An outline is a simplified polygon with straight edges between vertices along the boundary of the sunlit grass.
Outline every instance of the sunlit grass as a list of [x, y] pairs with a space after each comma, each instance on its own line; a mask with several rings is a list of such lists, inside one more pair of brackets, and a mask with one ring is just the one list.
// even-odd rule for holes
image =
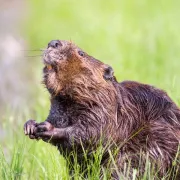
[[[136, 169], [132, 169], [131, 164], [132, 159], [130, 159], [125, 163], [122, 172], [117, 168], [113, 154], [109, 149], [108, 151], [110, 155], [109, 162], [105, 166], [101, 166], [102, 153], [104, 150], [101, 145], [98, 150], [94, 152], [90, 158], [85, 159], [84, 164], [78, 164], [76, 160], [77, 153], [75, 151], [63, 158], [56, 149], [48, 144], [41, 142], [33, 142], [27, 143], [25, 139], [22, 143], [15, 144], [13, 151], [7, 155], [12, 156], [8, 161], [6, 156], [3, 152], [3, 148], [0, 146], [0, 179], [7, 179], [5, 180], [14, 179], [57, 179], [57, 180], [61, 179], [65, 180], [72, 179], [76, 180], [85, 179], [98, 179], [102, 176], [104, 180], [112, 179], [112, 173], [116, 172], [116, 173], [120, 179], [138, 179], [147, 180], [158, 179], [159, 169], [155, 168], [153, 163], [149, 161], [149, 156], [142, 153], [142, 157], [140, 157], [139, 162], [139, 167]], [[166, 173], [162, 179], [175, 179], [179, 165], [178, 158], [175, 158], [172, 167], [169, 172]], [[73, 156], [74, 160], [74, 164], [70, 164], [69, 157]], [[171, 171], [173, 177], [168, 175]], [[84, 165], [86, 165], [88, 169], [84, 169]], [[87, 154], [84, 151], [84, 155], [86, 158]], [[141, 160], [144, 155], [144, 161]], [[143, 168], [145, 171], [141, 172]]]

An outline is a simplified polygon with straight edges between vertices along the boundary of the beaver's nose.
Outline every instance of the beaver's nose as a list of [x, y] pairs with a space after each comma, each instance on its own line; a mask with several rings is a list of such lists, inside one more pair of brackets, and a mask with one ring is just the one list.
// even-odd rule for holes
[[62, 46], [62, 43], [58, 40], [53, 40], [49, 42], [48, 45], [48, 49], [49, 47], [58, 48], [60, 46]]

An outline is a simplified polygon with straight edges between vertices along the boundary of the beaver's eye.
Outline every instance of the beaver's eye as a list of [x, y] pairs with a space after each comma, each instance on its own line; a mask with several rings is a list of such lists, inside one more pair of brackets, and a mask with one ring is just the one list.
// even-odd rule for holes
[[78, 54], [83, 57], [84, 56], [84, 52], [82, 51], [78, 51]]

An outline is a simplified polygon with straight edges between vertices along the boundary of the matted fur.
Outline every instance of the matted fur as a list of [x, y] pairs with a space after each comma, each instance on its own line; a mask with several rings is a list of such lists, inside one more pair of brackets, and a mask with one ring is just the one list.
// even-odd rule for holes
[[[140, 154], [148, 154], [151, 161], [156, 163], [161, 176], [166, 173], [171, 166], [177, 152], [180, 139], [180, 110], [165, 92], [152, 86], [130, 81], [126, 81], [118, 83], [113, 75], [112, 70], [107, 71], [109, 66], [90, 56], [84, 52], [74, 44], [68, 41], [59, 41], [61, 46], [47, 48], [44, 54], [44, 64], [53, 66], [50, 70], [45, 65], [44, 72], [44, 83], [51, 95], [51, 107], [49, 115], [46, 120], [55, 128], [59, 129], [64, 134], [58, 139], [50, 142], [58, 147], [61, 153], [71, 151], [72, 147], [76, 147], [81, 155], [82, 153], [81, 146], [90, 151], [94, 150], [101, 137], [104, 145], [109, 141], [112, 149], [114, 147], [112, 144], [119, 148], [115, 159], [119, 170], [123, 170], [124, 165], [131, 157], [131, 162], [132, 168], [138, 168]], [[104, 156], [102, 163], [107, 161], [108, 156]], [[37, 131], [30, 134], [37, 136]], [[79, 156], [80, 163], [82, 156]], [[38, 137], [43, 139], [43, 135]], [[109, 75], [107, 79], [105, 75]], [[113, 177], [116, 177], [116, 172]]]

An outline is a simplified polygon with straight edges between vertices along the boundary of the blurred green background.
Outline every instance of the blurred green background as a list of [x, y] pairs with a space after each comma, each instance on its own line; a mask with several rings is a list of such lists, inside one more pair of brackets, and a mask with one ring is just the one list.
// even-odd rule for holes
[[[15, 148], [18, 143], [24, 142], [24, 158], [22, 170], [30, 179], [34, 177], [34, 172], [38, 176], [46, 170], [51, 166], [50, 158], [47, 152], [47, 147], [56, 154], [58, 154], [54, 148], [42, 142], [32, 142], [23, 135], [23, 125], [25, 121], [32, 118], [43, 122], [48, 113], [49, 107], [49, 95], [41, 84], [42, 61], [40, 56], [36, 57], [27, 57], [32, 56], [40, 55], [41, 51], [25, 51], [28, 50], [40, 49], [46, 48], [49, 41], [57, 39], [71, 40], [88, 53], [98, 59], [112, 66], [118, 81], [129, 80], [134, 80], [154, 85], [167, 91], [176, 103], [180, 105], [180, 20], [180, 13], [179, 9], [180, 5], [180, 1], [176, 0], [153, 1], [135, 0], [114, 0], [110, 1], [104, 0], [81, 0], [77, 1], [73, 0], [34, 0], [24, 1], [18, 0], [6, 2], [1, 0], [0, 11], [0, 36], [5, 41], [1, 41], [0, 60], [1, 79], [0, 84], [1, 91], [0, 98], [1, 102], [0, 107], [1, 110], [0, 129], [2, 151], [6, 156], [7, 163], [11, 161]], [[14, 61], [10, 61], [10, 56], [4, 56], [9, 54], [9, 50], [17, 49], [16, 54], [21, 51], [20, 58], [16, 57]], [[8, 38], [5, 39], [8, 31], [8, 37], [13, 33], [14, 40], [10, 39], [11, 45], [14, 41], [13, 47], [6, 43]], [[12, 104], [17, 97], [23, 99]], [[31, 169], [32, 161], [35, 168]], [[2, 50], [6, 46], [6, 51]], [[35, 156], [37, 161], [32, 158]], [[41, 166], [37, 167], [39, 163]]]
[[83, 1], [68, 0], [36, 1], [34, 0], [27, 6], [30, 7], [30, 15], [26, 22], [26, 26], [25, 30], [27, 41], [32, 49], [35, 48], [42, 48], [46, 47], [48, 42], [53, 39], [62, 39], [71, 40], [77, 44], [87, 52], [95, 57], [112, 66], [119, 81], [130, 79], [152, 84], [164, 89], [171, 93], [175, 100], [178, 101], [179, 93], [178, 89], [180, 73], [179, 69], [180, 47], [180, 26], [179, 19], [180, 15], [179, 8], [180, 2], [175, 0], [171, 1], [148, 1], [138, 0], [134, 1], [130, 0], [122, 0], [104, 1], [100, 0], [96, 1]]

